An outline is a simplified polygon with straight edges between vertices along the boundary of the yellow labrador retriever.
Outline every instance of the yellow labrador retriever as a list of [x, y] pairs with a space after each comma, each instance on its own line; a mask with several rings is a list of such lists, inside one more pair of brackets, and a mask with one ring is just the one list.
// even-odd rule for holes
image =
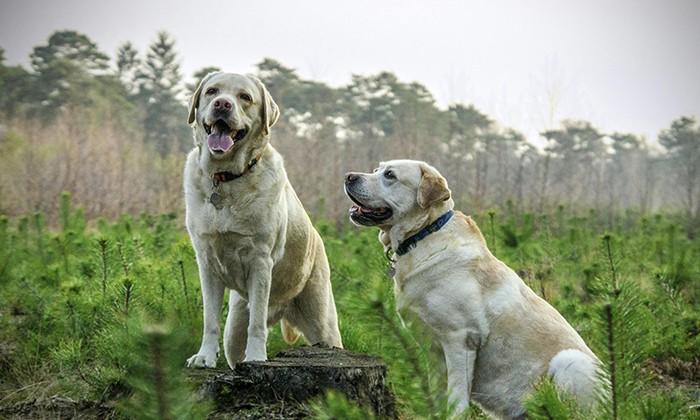
[[240, 361], [266, 360], [267, 328], [281, 319], [283, 336], [290, 344], [297, 339], [300, 331], [310, 342], [342, 347], [329, 275], [329, 268], [322, 240], [314, 228], [287, 177], [281, 156], [269, 143], [270, 129], [278, 118], [280, 111], [263, 84], [256, 77], [217, 72], [209, 74], [201, 81], [192, 98], [188, 122], [194, 126], [195, 149], [188, 154], [184, 175], [187, 228], [196, 253], [203, 297], [204, 326], [201, 347], [186, 363], [191, 367], [215, 367], [219, 351], [220, 313], [225, 288], [230, 288], [229, 309], [224, 332], [224, 350], [229, 367]]
[[347, 173], [345, 181], [345, 192], [354, 203], [350, 210], [350, 218], [356, 225], [380, 227], [379, 238], [386, 250], [395, 256], [395, 293], [399, 310], [409, 307], [434, 332], [442, 347], [446, 363], [450, 400], [456, 404], [458, 412], [464, 412], [472, 399], [488, 412], [499, 417], [514, 418], [524, 415], [523, 398], [543, 375], [549, 374], [558, 386], [571, 392], [584, 403], [594, 402], [598, 360], [579, 335], [556, 310], [532, 291], [513, 271], [491, 254], [477, 225], [471, 218], [453, 210], [454, 204], [446, 181], [435, 168], [423, 162], [407, 160], [382, 162], [374, 173]]

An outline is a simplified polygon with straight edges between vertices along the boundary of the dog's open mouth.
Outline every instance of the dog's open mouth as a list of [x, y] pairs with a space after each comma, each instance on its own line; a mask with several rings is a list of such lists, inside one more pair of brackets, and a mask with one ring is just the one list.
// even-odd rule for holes
[[203, 124], [205, 130], [208, 135], [207, 141], [210, 151], [217, 154], [227, 152], [234, 146], [235, 142], [244, 138], [248, 131], [246, 128], [235, 130], [230, 127], [223, 119], [219, 119], [212, 125]]
[[354, 205], [350, 207], [349, 211], [351, 219], [361, 224], [370, 225], [378, 224], [390, 218], [393, 213], [391, 209], [387, 207], [374, 208], [368, 207], [360, 202], [358, 199], [353, 196], [351, 192], [346, 190], [348, 196], [354, 203]]

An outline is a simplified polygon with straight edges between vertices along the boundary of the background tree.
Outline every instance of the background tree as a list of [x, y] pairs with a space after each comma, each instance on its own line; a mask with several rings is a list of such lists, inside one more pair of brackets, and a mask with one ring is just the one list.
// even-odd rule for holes
[[658, 176], [656, 172], [656, 159], [651, 153], [650, 147], [644, 138], [633, 134], [625, 133], [613, 133], [609, 137], [612, 141], [612, 149], [613, 153], [611, 161], [608, 167], [608, 183], [607, 187], [609, 196], [608, 211], [612, 213], [624, 208], [636, 207], [644, 215], [653, 204], [651, 201]]
[[186, 124], [186, 108], [181, 93], [181, 78], [180, 69], [175, 48], [175, 41], [165, 32], [159, 32], [155, 41], [150, 45], [137, 76], [138, 84], [138, 95], [139, 105], [144, 109], [143, 127], [146, 141], [162, 154], [171, 151], [185, 151], [189, 145], [189, 131]]
[[566, 204], [571, 205], [575, 202], [589, 202], [595, 207], [599, 207], [601, 186], [603, 181], [605, 160], [607, 156], [605, 145], [602, 141], [604, 135], [588, 122], [568, 120], [562, 122], [562, 128], [545, 131], [541, 134], [548, 142], [545, 151], [550, 154], [549, 171], [551, 171], [551, 180], [559, 187], [557, 192], [567, 196]]
[[301, 100], [300, 87], [302, 81], [294, 69], [285, 66], [276, 60], [270, 58], [266, 58], [256, 65], [257, 75], [264, 84], [279, 105], [284, 105], [285, 109], [290, 109], [295, 106], [304, 106]]
[[119, 47], [117, 51], [116, 63], [117, 69], [117, 76], [119, 80], [124, 86], [129, 95], [135, 95], [138, 89], [137, 80], [139, 66], [141, 65], [141, 61], [138, 56], [138, 52], [130, 42], [126, 42]]
[[659, 136], [659, 141], [668, 151], [670, 160], [673, 164], [678, 185], [683, 191], [682, 201], [687, 215], [691, 222], [689, 226], [689, 234], [694, 233], [697, 227], [700, 210], [700, 202], [698, 198], [700, 179], [700, 129], [694, 117], [682, 117], [672, 122], [670, 128], [662, 131]]
[[[257, 73], [281, 108], [281, 117], [274, 129], [272, 142], [284, 154], [288, 173], [310, 213], [344, 221], [346, 200], [338, 183], [347, 170], [373, 168], [381, 159], [406, 157], [431, 161], [448, 177], [457, 206], [474, 213], [490, 207], [547, 213], [562, 203], [583, 212], [591, 208], [612, 226], [622, 210], [654, 211], [681, 207], [690, 220], [700, 220], [700, 172], [698, 161], [697, 123], [690, 117], [680, 118], [659, 137], [666, 150], [657, 150], [645, 139], [629, 133], [604, 133], [587, 121], [563, 121], [560, 126], [541, 133], [547, 143], [542, 149], [526, 141], [523, 134], [501, 125], [473, 105], [455, 103], [443, 109], [424, 85], [403, 81], [391, 72], [354, 76], [348, 84], [336, 87], [301, 77], [296, 70], [267, 57], [257, 65]], [[180, 180], [175, 177], [192, 136], [186, 122], [186, 102], [199, 79], [216, 68], [201, 68], [186, 85], [182, 80], [173, 38], [162, 32], [143, 54], [127, 41], [116, 51], [114, 64], [87, 36], [73, 31], [59, 31], [32, 51], [30, 69], [6, 64], [0, 51], [0, 119], [6, 139], [1, 163], [6, 176], [0, 180], [8, 213], [42, 208], [65, 188], [88, 205], [88, 211], [98, 214], [109, 207], [113, 215], [138, 209], [178, 207]], [[52, 167], [52, 178], [35, 177], [31, 174], [35, 167]]]
[[474, 198], [479, 195], [481, 176], [479, 172], [480, 162], [477, 149], [477, 144], [484, 134], [492, 128], [493, 121], [473, 106], [465, 106], [461, 104], [452, 104], [447, 111], [447, 135], [441, 151], [449, 156], [448, 163], [450, 172], [455, 174], [455, 192], [458, 197], [470, 194], [470, 205], [476, 205]]
[[349, 120], [352, 126], [359, 130], [364, 138], [374, 140], [393, 134], [396, 117], [393, 111], [393, 107], [399, 104], [400, 100], [397, 96], [398, 81], [395, 75], [387, 72], [383, 72], [375, 76], [369, 76], [353, 75], [351, 83], [345, 89], [345, 99], [344, 103], [348, 105], [347, 109]]
[[0, 47], [0, 92], [3, 92], [0, 96], [0, 114], [9, 119], [16, 117], [26, 111], [27, 105], [27, 98], [34, 83], [33, 77], [25, 69], [20, 66], [7, 66], [5, 63], [4, 50]]
[[210, 73], [222, 71], [219, 67], [213, 66], [206, 66], [194, 72], [191, 81], [185, 85], [186, 94], [188, 101], [198, 85], [203, 78]]
[[85, 35], [74, 31], [67, 30], [54, 32], [50, 37], [47, 45], [35, 47], [30, 57], [32, 66], [34, 70], [40, 73], [55, 64], [57, 61], [64, 60], [91, 74], [99, 74], [103, 73], [108, 69], [109, 57], [98, 49], [97, 45]]
[[31, 63], [36, 79], [30, 92], [31, 109], [35, 115], [42, 117], [45, 121], [49, 121], [67, 107], [79, 106], [88, 107], [94, 103], [95, 98], [90, 94], [97, 89], [100, 82], [100, 76], [105, 74], [109, 64], [109, 57], [98, 49], [97, 45], [85, 35], [74, 31], [58, 31], [51, 35], [46, 45], [35, 47], [30, 55]]

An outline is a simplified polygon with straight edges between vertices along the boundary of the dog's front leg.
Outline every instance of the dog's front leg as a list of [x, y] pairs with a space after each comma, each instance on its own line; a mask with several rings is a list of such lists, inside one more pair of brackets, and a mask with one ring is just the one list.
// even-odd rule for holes
[[245, 361], [262, 361], [267, 360], [266, 344], [267, 336], [268, 307], [269, 303], [273, 263], [270, 257], [260, 257], [251, 261], [251, 265], [249, 273], [248, 284], [249, 319], [247, 343], [245, 353]]
[[476, 351], [477, 347], [469, 332], [462, 331], [451, 334], [441, 341], [446, 362], [448, 384], [449, 402], [456, 405], [455, 410], [456, 415], [462, 414], [469, 406], [472, 382], [474, 373], [474, 365], [476, 358]]
[[219, 349], [220, 321], [219, 323], [224, 291], [224, 286], [219, 280], [208, 275], [205, 270], [200, 268], [200, 276], [203, 299], [203, 314], [204, 320], [202, 340], [199, 352], [187, 360], [187, 367], [208, 368], [216, 367]]

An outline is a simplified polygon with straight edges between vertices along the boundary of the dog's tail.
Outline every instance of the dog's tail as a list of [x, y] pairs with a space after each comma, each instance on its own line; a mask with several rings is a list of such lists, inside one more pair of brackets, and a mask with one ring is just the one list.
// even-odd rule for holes
[[301, 335], [301, 333], [285, 319], [282, 317], [281, 324], [281, 330], [284, 341], [288, 344], [294, 344], [298, 340]]

